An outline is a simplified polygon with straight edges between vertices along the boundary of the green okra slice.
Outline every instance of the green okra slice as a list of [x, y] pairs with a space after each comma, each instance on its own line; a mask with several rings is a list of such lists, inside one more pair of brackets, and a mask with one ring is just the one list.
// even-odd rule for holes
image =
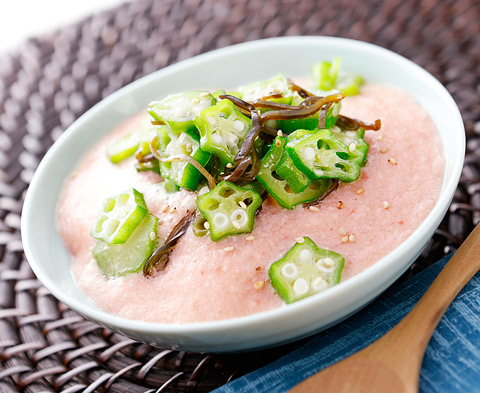
[[243, 87], [241, 91], [243, 100], [249, 102], [265, 98], [275, 94], [280, 94], [283, 96], [279, 98], [268, 98], [267, 101], [277, 102], [289, 105], [291, 104], [293, 97], [293, 92], [289, 87], [288, 79], [281, 72], [275, 76], [267, 80], [252, 83]]
[[309, 178], [302, 172], [296, 167], [288, 153], [284, 151], [276, 169], [276, 173], [282, 178], [286, 180], [292, 191], [297, 194], [303, 192], [308, 186], [311, 182]]
[[156, 120], [169, 125], [172, 130], [177, 136], [181, 133], [195, 130], [194, 119], [201, 111], [215, 104], [216, 100], [209, 92], [203, 91], [188, 91], [169, 95], [162, 100], [150, 103], [148, 113]]
[[295, 244], [282, 258], [271, 265], [269, 269], [269, 277], [272, 285], [282, 299], [287, 303], [291, 303], [310, 296], [320, 292], [339, 283], [341, 278], [341, 274], [344, 264], [344, 258], [339, 254], [319, 247], [308, 237], [303, 237], [303, 242]]
[[[194, 132], [183, 132], [180, 136], [170, 135], [171, 139], [164, 150], [163, 154], [166, 158], [181, 155], [186, 155], [191, 157], [205, 167], [212, 155], [204, 151], [200, 148], [199, 136]], [[183, 161], [171, 162], [162, 163], [161, 170], [162, 177], [172, 180], [180, 187], [190, 190], [196, 190], [199, 182], [202, 177], [201, 173], [193, 165]], [[169, 139], [164, 135], [165, 140]]]
[[198, 197], [197, 202], [198, 208], [207, 221], [208, 221], [211, 239], [217, 241], [227, 236], [244, 233], [250, 233], [253, 229], [255, 213], [262, 203], [262, 199], [255, 191], [242, 188], [228, 181], [221, 181], [213, 190]]
[[192, 225], [193, 232], [195, 236], [200, 237], [205, 236], [209, 231], [208, 227], [207, 220], [199, 210], [195, 211], [195, 216]]
[[362, 164], [365, 162], [369, 147], [368, 143], [364, 139], [365, 130], [361, 128], [357, 130], [344, 130], [337, 127], [332, 127], [331, 131], [334, 136], [341, 140], [347, 145], [349, 146], [349, 150], [353, 148], [359, 153], [356, 156], [357, 161]]
[[157, 236], [158, 218], [148, 214], [136, 228], [126, 242], [122, 244], [111, 244], [101, 241], [95, 244], [92, 251], [95, 259], [99, 267], [104, 274], [108, 276], [119, 276], [140, 271], [147, 260], [153, 252], [157, 241]]
[[252, 128], [251, 120], [240, 112], [230, 100], [225, 99], [219, 102], [219, 103], [204, 110], [196, 117], [195, 124], [199, 131], [200, 135], [200, 143], [203, 150], [218, 156], [224, 165], [228, 163], [233, 163], [235, 157], [239, 151], [245, 137]]
[[106, 148], [107, 157], [109, 158], [112, 163], [116, 164], [120, 162], [129, 157], [133, 156], [137, 150], [139, 146], [139, 136], [137, 132], [134, 132], [115, 140], [109, 144]]
[[261, 166], [256, 178], [265, 188], [268, 192], [277, 202], [281, 206], [287, 209], [292, 209], [299, 204], [311, 202], [316, 200], [324, 194], [333, 184], [333, 180], [329, 179], [323, 179], [310, 182], [306, 188], [301, 193], [295, 193], [291, 188], [286, 180], [281, 178], [276, 171], [279, 163], [285, 150], [284, 150], [286, 139], [282, 137], [276, 137], [275, 141], [261, 161]]
[[334, 136], [330, 130], [320, 130], [311, 135], [299, 139], [295, 138], [288, 141], [286, 148], [295, 165], [311, 180], [331, 178], [329, 179], [338, 179], [347, 182], [351, 182], [357, 179], [360, 175], [360, 152], [356, 151]]
[[335, 89], [341, 63], [341, 59], [338, 57], [331, 62], [323, 61], [313, 65], [312, 70], [312, 76], [314, 87], [321, 90], [325, 91], [329, 91]]
[[133, 188], [132, 188], [116, 196], [105, 200], [101, 211], [94, 226], [91, 231], [91, 234], [94, 238], [102, 240], [106, 243], [111, 244], [118, 244], [125, 243], [139, 224], [147, 214], [148, 210], [142, 194]]

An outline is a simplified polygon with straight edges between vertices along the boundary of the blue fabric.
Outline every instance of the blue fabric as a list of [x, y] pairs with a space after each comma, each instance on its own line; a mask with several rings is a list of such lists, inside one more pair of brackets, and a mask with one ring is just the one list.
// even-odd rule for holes
[[[312, 374], [341, 360], [360, 350], [383, 335], [400, 321], [413, 307], [428, 288], [450, 257], [448, 256], [404, 283], [388, 290], [368, 306], [350, 318], [304, 342], [291, 352], [271, 364], [253, 372], [215, 390], [216, 393], [285, 392]], [[477, 274], [460, 293], [446, 312], [432, 338], [426, 351], [420, 378], [420, 392], [427, 393], [473, 393], [480, 392], [480, 274]]]

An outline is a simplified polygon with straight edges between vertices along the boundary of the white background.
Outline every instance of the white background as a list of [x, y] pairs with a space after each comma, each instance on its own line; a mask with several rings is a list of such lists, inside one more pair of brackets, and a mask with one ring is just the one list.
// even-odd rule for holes
[[66, 24], [72, 23], [85, 17], [92, 13], [113, 7], [128, 0], [0, 0], [0, 53], [13, 51], [18, 44], [32, 36], [37, 36], [54, 30]]

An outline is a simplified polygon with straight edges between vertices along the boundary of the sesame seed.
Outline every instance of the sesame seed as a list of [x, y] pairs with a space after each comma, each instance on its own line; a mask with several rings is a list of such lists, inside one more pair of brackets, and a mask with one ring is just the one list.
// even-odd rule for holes
[[317, 211], [316, 212], [320, 211], [320, 209], [318, 207], [314, 206], [310, 206], [309, 209], [313, 211]]
[[259, 265], [256, 269], [256, 271], [261, 271], [261, 267]]
[[172, 207], [169, 212], [173, 214], [174, 212], [175, 214], [176, 209], [177, 211], [176, 207]]
[[381, 141], [383, 139], [383, 135], [379, 135], [376, 139], [377, 141]]
[[349, 151], [350, 153], [354, 151], [355, 151], [356, 148], [356, 144], [355, 143], [351, 143], [349, 146]]
[[389, 158], [388, 161], [389, 163], [393, 165], [397, 165], [397, 161], [393, 158]]
[[205, 98], [209, 96], [210, 94], [207, 92], [203, 92], [198, 95], [202, 98]]
[[233, 246], [228, 246], [230, 247], [225, 247], [224, 250], [226, 252], [230, 252], [234, 250], [236, 248]]
[[383, 154], [388, 152], [390, 150], [386, 147], [382, 147], [380, 150], [380, 153], [384, 153]]
[[166, 213], [169, 209], [169, 206], [168, 205], [164, 205], [162, 209], [162, 212]]
[[338, 233], [343, 236], [345, 236], [347, 233], [345, 229], [346, 228], [341, 227], [338, 229]]
[[303, 244], [305, 240], [303, 237], [299, 237], [295, 239], [296, 242], [300, 244]]
[[232, 224], [236, 229], [240, 229], [241, 228], [240, 224], [236, 221], [233, 221]]
[[205, 229], [208, 229], [206, 230], [210, 229], [210, 225], [208, 221], [205, 221], [203, 225]]
[[239, 206], [244, 209], [248, 208], [247, 207], [247, 206], [244, 201], [239, 201]]
[[190, 101], [194, 104], [198, 104], [200, 103], [200, 99], [196, 98], [194, 98]]
[[383, 206], [386, 210], [387, 209], [390, 207], [390, 203], [386, 201], [383, 202]]
[[277, 147], [280, 147], [281, 145], [281, 141], [280, 140], [276, 140], [275, 143]]
[[246, 238], [247, 241], [251, 241], [255, 240], [255, 236], [251, 235], [247, 237]]
[[151, 241], [154, 241], [156, 237], [156, 236], [155, 232], [150, 232], [150, 237]]
[[259, 281], [254, 284], [254, 288], [257, 290], [264, 288], [265, 284], [265, 282], [263, 281]]
[[283, 137], [283, 133], [280, 129], [279, 131], [278, 129], [277, 136], [282, 137]]
[[228, 168], [232, 168], [233, 167], [232, 163], [227, 163], [226, 166]]
[[337, 204], [337, 208], [340, 209], [342, 209], [344, 206], [343, 202], [341, 201], [340, 200]]
[[272, 91], [272, 93], [278, 93], [276, 94], [280, 93], [280, 90], [278, 88], [274, 88]]
[[351, 242], [355, 242], [356, 238], [354, 234], [352, 234], [348, 236], [348, 240]]
[[348, 236], [344, 236], [341, 238], [341, 242], [344, 243], [348, 242], [349, 241], [349, 237]]
[[358, 189], [357, 189], [356, 193], [359, 195], [363, 193], [364, 192], [364, 188], [360, 188]]

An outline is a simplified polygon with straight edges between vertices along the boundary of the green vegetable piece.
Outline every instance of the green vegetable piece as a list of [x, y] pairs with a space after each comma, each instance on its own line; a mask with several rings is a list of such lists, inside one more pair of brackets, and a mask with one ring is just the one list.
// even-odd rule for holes
[[226, 99], [219, 102], [219, 103], [204, 110], [196, 117], [195, 124], [201, 134], [200, 143], [203, 150], [209, 152], [218, 156], [224, 165], [228, 163], [233, 163], [235, 157], [239, 151], [245, 137], [252, 128], [251, 120], [240, 112], [231, 101]]
[[269, 275], [272, 285], [282, 299], [288, 304], [313, 295], [337, 284], [340, 282], [341, 274], [344, 264], [344, 258], [335, 252], [320, 248], [308, 237], [304, 237], [304, 242], [295, 244], [284, 256], [284, 257], [271, 265], [269, 271]]
[[222, 181], [211, 191], [198, 197], [197, 201], [197, 205], [201, 213], [207, 220], [209, 224], [211, 240], [217, 241], [227, 236], [244, 233], [250, 233], [253, 229], [255, 213], [262, 203], [262, 199], [256, 192], [239, 187], [232, 183], [227, 181]]
[[282, 98], [268, 98], [267, 101], [277, 102], [290, 105], [293, 98], [293, 91], [289, 88], [288, 81], [284, 74], [280, 73], [275, 76], [267, 80], [252, 83], [243, 87], [242, 92], [242, 100], [249, 102], [265, 98], [274, 94], [281, 94]]
[[201, 111], [215, 104], [216, 100], [209, 92], [203, 91], [188, 91], [169, 95], [160, 101], [151, 103], [148, 112], [155, 120], [167, 123], [177, 136], [184, 132], [195, 131], [194, 119]]
[[341, 180], [345, 182], [351, 182], [357, 179], [360, 174], [360, 153], [354, 149], [352, 152], [350, 147], [334, 136], [330, 130], [321, 130], [299, 140], [295, 138], [288, 141], [286, 148], [295, 165], [311, 180], [322, 179], [328, 178]]
[[276, 170], [283, 154], [286, 141], [283, 137], [276, 137], [275, 141], [261, 161], [261, 166], [256, 178], [265, 187], [268, 192], [277, 202], [281, 206], [287, 209], [292, 209], [299, 204], [311, 202], [316, 200], [324, 194], [333, 184], [333, 180], [329, 179], [316, 180], [309, 183], [305, 190], [299, 193], [295, 193], [290, 187], [287, 181], [281, 178], [276, 172]]
[[[205, 167], [211, 156], [211, 155], [201, 149], [198, 135], [193, 132], [185, 133], [177, 137], [170, 134], [171, 140], [167, 145], [163, 153], [166, 158], [181, 155], [186, 155], [191, 157]], [[162, 177], [172, 180], [180, 187], [190, 190], [196, 190], [198, 186], [199, 181], [202, 176], [200, 172], [193, 165], [183, 161], [171, 162], [161, 163], [161, 171]], [[164, 135], [165, 140], [169, 139]]]
[[115, 197], [106, 199], [103, 206], [102, 210], [99, 215], [96, 223], [92, 229], [91, 234], [94, 238], [102, 240], [109, 244], [120, 244], [125, 243], [136, 228], [147, 214], [148, 210], [142, 194], [136, 190], [132, 188]]
[[138, 148], [139, 144], [139, 137], [138, 133], [131, 133], [118, 139], [109, 144], [106, 149], [107, 155], [112, 163], [116, 164], [133, 155], [134, 155]]
[[364, 129], [359, 129], [354, 131], [344, 130], [337, 127], [332, 127], [331, 131], [333, 135], [342, 141], [351, 148], [352, 142], [355, 146], [355, 149], [357, 153], [356, 158], [360, 164], [364, 164], [368, 151], [369, 147], [368, 143], [364, 140], [364, 136], [365, 132]]
[[351, 96], [360, 94], [361, 90], [360, 89], [365, 82], [364, 78], [359, 75], [347, 75], [339, 77], [337, 84], [337, 89], [343, 92], [347, 96]]
[[160, 127], [151, 124], [152, 119], [149, 114], [142, 119], [141, 124], [139, 135], [139, 148], [140, 152], [144, 155], [151, 153], [150, 144], [152, 140], [157, 134], [157, 129]]
[[341, 59], [338, 57], [331, 62], [323, 61], [314, 65], [312, 68], [312, 76], [314, 87], [322, 90], [327, 91], [335, 89], [336, 85], [337, 77], [338, 76], [341, 63]]
[[284, 151], [276, 169], [276, 173], [282, 178], [286, 180], [291, 189], [295, 193], [300, 193], [306, 189], [310, 183], [310, 179], [294, 165], [293, 161], [286, 151]]
[[230, 95], [235, 97], [240, 98], [242, 97], [241, 93], [237, 91], [228, 91], [228, 92], [222, 89], [223, 90], [218, 90], [211, 94], [216, 98], [216, 99], [218, 102], [222, 100], [219, 96], [222, 95]]
[[265, 191], [265, 187], [258, 181], [254, 181], [240, 186], [243, 188], [249, 190], [255, 191], [257, 194], [262, 195]]
[[139, 271], [153, 252], [156, 244], [157, 236], [158, 219], [151, 215], [147, 215], [132, 233], [126, 243], [122, 244], [110, 244], [100, 241], [93, 247], [93, 255], [99, 267], [104, 274], [108, 276], [119, 276]]
[[207, 221], [206, 219], [198, 209], [195, 213], [195, 216], [192, 225], [193, 232], [195, 236], [200, 237], [205, 236], [210, 231], [206, 228], [205, 224]]

